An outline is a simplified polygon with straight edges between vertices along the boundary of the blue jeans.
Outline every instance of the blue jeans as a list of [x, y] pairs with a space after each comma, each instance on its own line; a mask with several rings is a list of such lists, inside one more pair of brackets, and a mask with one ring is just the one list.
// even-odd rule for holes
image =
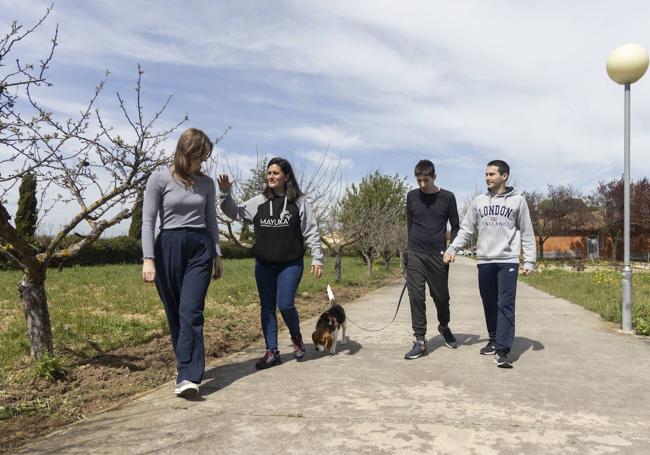
[[267, 350], [277, 350], [278, 346], [277, 335], [278, 330], [276, 310], [279, 306], [282, 317], [289, 330], [292, 337], [300, 337], [299, 315], [294, 304], [296, 292], [302, 277], [304, 266], [303, 257], [299, 259], [281, 264], [271, 264], [263, 262], [257, 259], [255, 263], [255, 275], [261, 306], [261, 323]]
[[515, 301], [519, 263], [491, 263], [478, 265], [478, 275], [480, 294], [482, 299], [487, 327], [490, 339], [495, 341], [495, 347], [497, 351], [509, 352], [513, 344], [515, 331]]

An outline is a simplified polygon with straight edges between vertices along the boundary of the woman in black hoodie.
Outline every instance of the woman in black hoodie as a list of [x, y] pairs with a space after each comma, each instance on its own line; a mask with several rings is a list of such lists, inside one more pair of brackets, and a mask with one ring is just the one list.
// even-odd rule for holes
[[282, 158], [272, 158], [267, 165], [266, 186], [262, 194], [256, 196], [240, 205], [235, 202], [230, 193], [232, 185], [227, 175], [219, 175], [218, 182], [222, 212], [231, 218], [253, 224], [255, 235], [253, 253], [256, 259], [255, 266], [255, 275], [261, 306], [261, 322], [266, 344], [266, 353], [256, 364], [256, 369], [264, 369], [280, 364], [281, 360], [278, 348], [276, 308], [279, 307], [282, 317], [289, 329], [294, 348], [294, 354], [297, 359], [304, 357], [305, 349], [299, 325], [299, 315], [295, 306], [295, 295], [303, 274], [306, 246], [310, 249], [312, 258], [311, 271], [318, 279], [322, 273], [323, 255], [317, 223], [299, 187], [290, 163]]

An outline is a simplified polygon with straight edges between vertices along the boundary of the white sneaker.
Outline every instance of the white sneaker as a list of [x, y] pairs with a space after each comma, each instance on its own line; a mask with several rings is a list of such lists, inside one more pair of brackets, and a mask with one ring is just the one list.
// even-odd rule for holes
[[176, 396], [185, 398], [192, 397], [198, 395], [199, 389], [199, 385], [187, 380], [183, 380], [182, 382], [176, 383], [174, 392]]

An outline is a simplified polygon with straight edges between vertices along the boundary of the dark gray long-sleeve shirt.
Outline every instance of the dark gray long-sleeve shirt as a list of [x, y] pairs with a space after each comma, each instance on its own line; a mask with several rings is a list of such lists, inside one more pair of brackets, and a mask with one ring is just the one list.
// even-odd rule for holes
[[215, 245], [215, 254], [221, 255], [216, 214], [216, 192], [214, 180], [207, 176], [197, 176], [194, 187], [187, 189], [178, 181], [174, 179], [170, 169], [165, 169], [153, 173], [147, 181], [144, 196], [142, 216], [142, 246], [144, 258], [154, 258], [154, 232], [157, 214], [160, 218], [160, 230], [185, 227], [190, 228], [205, 228], [212, 238]]
[[459, 219], [455, 197], [452, 192], [442, 189], [432, 195], [416, 189], [407, 194], [406, 210], [408, 233], [408, 249], [431, 255], [443, 253], [447, 247], [446, 242], [447, 222], [451, 225], [450, 241], [454, 240], [459, 230]]

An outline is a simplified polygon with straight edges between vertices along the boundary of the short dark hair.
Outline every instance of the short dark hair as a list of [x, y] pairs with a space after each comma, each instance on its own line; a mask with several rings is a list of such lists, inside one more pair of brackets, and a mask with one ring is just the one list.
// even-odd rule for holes
[[[291, 165], [289, 161], [280, 157], [275, 157], [268, 162], [267, 169], [273, 165], [279, 166], [285, 175], [289, 175], [289, 179], [286, 183], [285, 188], [285, 192], [288, 202], [294, 202], [302, 196], [303, 194], [300, 189]], [[273, 190], [266, 184], [263, 194], [269, 199], [272, 199], [274, 195]]]
[[486, 165], [489, 166], [494, 166], [498, 168], [500, 174], [506, 174], [510, 175], [510, 169], [509, 164], [502, 160], [492, 160]]
[[435, 174], [435, 166], [431, 161], [427, 160], [420, 160], [416, 165], [414, 171], [415, 177], [428, 176], [433, 177]]

